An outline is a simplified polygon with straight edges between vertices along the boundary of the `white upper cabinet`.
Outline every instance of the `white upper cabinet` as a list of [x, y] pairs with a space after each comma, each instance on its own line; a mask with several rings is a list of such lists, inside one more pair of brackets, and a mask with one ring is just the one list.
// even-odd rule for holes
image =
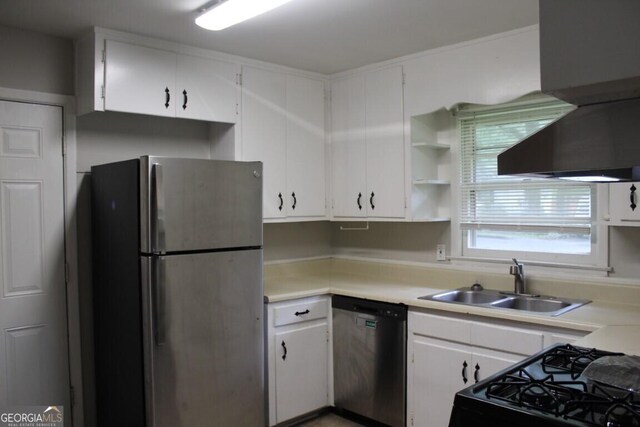
[[361, 74], [349, 78], [333, 81], [331, 87], [332, 141], [332, 183], [333, 217], [367, 217], [366, 199], [366, 161], [365, 116], [365, 76]]
[[348, 78], [332, 82], [332, 148], [333, 216], [337, 218], [394, 218], [403, 219], [405, 215], [405, 199], [403, 109], [402, 67], [398, 66], [352, 76]]
[[135, 36], [110, 36], [97, 33], [76, 42], [77, 63], [76, 89], [78, 101], [78, 113], [83, 114], [93, 111], [111, 111], [193, 119], [214, 122], [236, 123], [237, 119], [238, 87], [237, 78], [240, 69], [237, 64], [210, 57], [192, 55], [182, 53], [175, 45], [168, 43], [137, 42]]
[[176, 53], [114, 41], [106, 40], [104, 104], [104, 110], [174, 117], [175, 111], [176, 95], [175, 91]]
[[640, 182], [625, 182], [623, 183], [609, 184], [609, 204], [611, 225], [632, 226], [640, 226]]
[[265, 219], [303, 218], [316, 219], [325, 217], [325, 146], [324, 123], [324, 83], [319, 80], [245, 66], [242, 72], [242, 160], [260, 160], [264, 165], [263, 197], [264, 201], [263, 215]]
[[287, 149], [286, 140], [287, 131], [285, 110], [286, 106], [286, 78], [284, 74], [245, 66], [242, 70], [242, 159], [246, 161], [263, 161], [263, 215], [265, 219], [286, 218], [288, 203], [287, 199], [286, 160]]
[[316, 217], [325, 215], [325, 152], [324, 85], [322, 81], [297, 76], [287, 75], [286, 80], [286, 98], [287, 120], [286, 134], [287, 156], [287, 194], [291, 199], [291, 203], [288, 208], [288, 215], [294, 217]]
[[386, 218], [403, 218], [405, 214], [404, 169], [403, 106], [402, 67], [398, 66], [366, 74], [366, 141], [368, 216]]
[[237, 74], [237, 64], [207, 58], [184, 55], [177, 55], [176, 91], [175, 102], [174, 102], [176, 117], [186, 118], [210, 121], [232, 123], [236, 122], [237, 86], [236, 82]]

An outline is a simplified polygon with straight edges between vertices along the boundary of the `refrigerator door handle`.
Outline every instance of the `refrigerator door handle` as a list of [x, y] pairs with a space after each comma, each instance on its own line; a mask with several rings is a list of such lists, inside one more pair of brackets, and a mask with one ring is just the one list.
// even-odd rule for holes
[[162, 165], [158, 163], [154, 163], [152, 167], [152, 182], [153, 212], [151, 220], [152, 232], [154, 243], [152, 248], [153, 252], [162, 254], [165, 253], [165, 202], [164, 187], [163, 170]]
[[152, 309], [154, 329], [154, 338], [155, 344], [159, 346], [165, 344], [166, 340], [165, 317], [165, 292], [166, 270], [165, 261], [163, 257], [153, 257], [154, 263], [154, 278], [152, 282]]

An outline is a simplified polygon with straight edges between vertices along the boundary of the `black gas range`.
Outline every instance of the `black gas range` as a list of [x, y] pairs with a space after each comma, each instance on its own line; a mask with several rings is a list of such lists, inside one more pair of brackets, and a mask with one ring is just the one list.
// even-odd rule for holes
[[563, 344], [551, 347], [456, 394], [449, 427], [486, 426], [496, 427], [509, 426], [527, 427], [552, 426], [575, 426], [640, 427], [640, 394], [589, 381], [582, 374], [589, 363], [601, 357], [621, 354]]

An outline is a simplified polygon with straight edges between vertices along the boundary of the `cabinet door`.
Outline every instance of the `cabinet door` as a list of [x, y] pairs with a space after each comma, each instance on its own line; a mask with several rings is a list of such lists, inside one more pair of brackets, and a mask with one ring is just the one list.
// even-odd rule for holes
[[332, 82], [331, 91], [332, 137], [332, 211], [334, 217], [367, 217], [366, 176], [365, 105], [365, 81], [364, 76], [358, 75], [353, 77]]
[[507, 368], [525, 358], [525, 356], [503, 352], [499, 352], [486, 349], [478, 349], [474, 348], [473, 353], [472, 366], [469, 367], [469, 371], [473, 382], [478, 382], [502, 370]]
[[177, 55], [176, 99], [176, 117], [218, 122], [236, 123], [237, 90], [236, 79], [237, 68], [236, 64], [206, 58], [184, 55]]
[[403, 110], [403, 99], [402, 68], [398, 66], [366, 74], [366, 149], [367, 193], [368, 217], [405, 218], [405, 198]]
[[[409, 416], [413, 418], [412, 426], [448, 427], [455, 393], [473, 383], [472, 355], [468, 346], [421, 336], [413, 335], [412, 378], [407, 379], [412, 382], [411, 394], [408, 398], [408, 403], [411, 407]], [[468, 378], [465, 384], [464, 378]]]
[[276, 417], [278, 423], [320, 408], [328, 406], [328, 324], [326, 321], [321, 323], [282, 332], [276, 331], [275, 335], [276, 379]]
[[295, 217], [325, 216], [325, 159], [324, 106], [324, 83], [318, 80], [288, 75], [286, 79], [286, 98], [287, 120], [286, 137], [287, 153], [286, 157], [287, 167], [287, 190], [288, 216]]
[[272, 218], [284, 218], [287, 214], [286, 191], [286, 90], [285, 75], [265, 70], [248, 67], [243, 67], [242, 102], [242, 160], [263, 162], [263, 215], [265, 219]]
[[106, 40], [105, 83], [105, 110], [175, 117], [175, 103], [178, 95], [175, 93], [176, 53], [114, 41]]
[[619, 225], [640, 226], [640, 182], [626, 182], [622, 183], [610, 184], [610, 214], [612, 222]]

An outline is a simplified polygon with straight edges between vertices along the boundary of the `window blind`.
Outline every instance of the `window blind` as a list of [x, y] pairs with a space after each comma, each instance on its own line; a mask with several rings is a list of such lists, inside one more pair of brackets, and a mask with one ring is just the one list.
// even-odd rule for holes
[[509, 226], [519, 229], [530, 228], [561, 229], [590, 228], [593, 213], [591, 202], [592, 188], [590, 184], [544, 179], [535, 179], [516, 176], [497, 176], [497, 155], [506, 149], [554, 121], [574, 108], [557, 100], [530, 106], [517, 106], [498, 110], [460, 111], [459, 118], [461, 145], [461, 190], [460, 223], [464, 229], [483, 227], [502, 228]]

